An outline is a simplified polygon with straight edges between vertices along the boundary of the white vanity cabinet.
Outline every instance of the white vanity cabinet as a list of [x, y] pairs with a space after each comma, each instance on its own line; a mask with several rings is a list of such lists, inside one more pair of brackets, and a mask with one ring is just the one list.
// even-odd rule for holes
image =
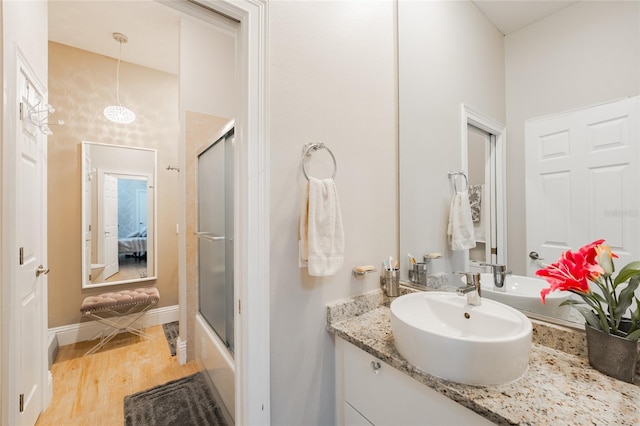
[[490, 421], [422, 384], [373, 356], [336, 336], [336, 399], [338, 425], [493, 425]]

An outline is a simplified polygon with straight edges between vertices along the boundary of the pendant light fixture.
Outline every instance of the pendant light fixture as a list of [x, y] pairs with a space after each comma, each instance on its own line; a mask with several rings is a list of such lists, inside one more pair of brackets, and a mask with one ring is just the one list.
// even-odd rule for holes
[[111, 105], [104, 108], [103, 114], [110, 121], [121, 124], [130, 124], [135, 120], [136, 116], [134, 112], [120, 104], [119, 93], [119, 71], [121, 59], [122, 47], [123, 44], [128, 42], [128, 38], [124, 34], [118, 33], [113, 33], [113, 37], [120, 45], [118, 58], [116, 72], [116, 95], [117, 105]]

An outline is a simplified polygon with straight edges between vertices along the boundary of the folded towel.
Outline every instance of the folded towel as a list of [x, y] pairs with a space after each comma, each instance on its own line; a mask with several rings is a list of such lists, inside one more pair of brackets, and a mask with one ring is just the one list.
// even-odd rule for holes
[[309, 195], [309, 184], [303, 186], [303, 189], [300, 200], [299, 223], [299, 267], [303, 268], [307, 267], [308, 263], [308, 217]]
[[484, 189], [484, 185], [480, 184], [476, 185], [469, 185], [469, 199], [472, 216], [473, 223], [479, 223], [481, 216], [481, 208], [482, 196]]
[[343, 264], [344, 244], [344, 233], [337, 191], [333, 179], [320, 180], [310, 176], [309, 181], [307, 202], [302, 201], [300, 223], [300, 266], [304, 267], [305, 255], [307, 261], [308, 273], [312, 276], [327, 276], [335, 274]]
[[476, 247], [470, 206], [467, 191], [463, 192], [456, 192], [451, 203], [447, 233], [452, 250], [464, 250]]

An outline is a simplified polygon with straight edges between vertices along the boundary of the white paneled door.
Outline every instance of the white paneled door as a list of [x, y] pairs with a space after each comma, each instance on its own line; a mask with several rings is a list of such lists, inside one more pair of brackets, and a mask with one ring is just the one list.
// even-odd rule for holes
[[104, 230], [103, 242], [104, 262], [105, 266], [104, 273], [105, 280], [119, 272], [118, 245], [118, 178], [112, 175], [104, 173], [102, 194], [103, 212], [102, 218], [103, 220], [102, 227], [98, 228]]
[[47, 270], [46, 235], [47, 231], [46, 178], [47, 137], [33, 121], [37, 121], [41, 110], [46, 111], [46, 94], [29, 69], [25, 61], [18, 55], [17, 89], [20, 113], [16, 124], [16, 201], [15, 205], [16, 237], [18, 257], [15, 286], [13, 292], [14, 308], [11, 313], [12, 319], [10, 352], [13, 361], [9, 380], [17, 386], [9, 392], [10, 412], [17, 413], [12, 424], [33, 425], [46, 404], [47, 364], [46, 334], [47, 326]]
[[[603, 237], [619, 257], [616, 264], [619, 268], [632, 260], [640, 259], [640, 181], [639, 118], [639, 96], [557, 115], [527, 121], [525, 125], [527, 254], [536, 251], [546, 264], [555, 262], [563, 251], [577, 248]], [[528, 274], [532, 275], [541, 267], [539, 263], [528, 259]]]

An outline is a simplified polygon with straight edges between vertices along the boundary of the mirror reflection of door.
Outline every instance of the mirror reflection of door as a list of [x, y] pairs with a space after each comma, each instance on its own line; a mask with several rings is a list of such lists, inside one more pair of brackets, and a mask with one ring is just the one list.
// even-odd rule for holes
[[492, 248], [496, 246], [493, 234], [495, 228], [491, 226], [493, 219], [491, 189], [493, 185], [492, 178], [495, 168], [495, 158], [491, 155], [492, 149], [492, 144], [495, 144], [495, 138], [489, 133], [468, 123], [467, 132], [468, 176], [469, 183], [468, 192], [476, 243], [476, 247], [469, 250], [469, 256], [470, 266], [479, 267], [481, 263], [495, 263], [494, 255], [492, 255]]
[[[640, 187], [639, 156], [638, 144], [640, 96], [630, 98], [528, 120], [525, 125], [526, 197], [527, 228], [526, 239], [528, 252], [537, 252], [545, 263], [555, 262], [564, 251], [577, 248], [603, 237], [619, 258], [615, 264], [624, 265], [640, 257], [640, 243], [637, 237], [640, 232], [639, 216], [640, 204], [637, 195]], [[533, 275], [543, 263], [528, 258], [528, 275]]]
[[105, 174], [102, 183], [102, 199], [101, 197], [102, 211], [102, 225], [98, 228], [102, 229], [103, 238], [102, 245], [102, 251], [104, 258], [104, 262], [105, 266], [103, 274], [103, 278], [106, 280], [119, 272], [118, 253], [118, 180], [114, 175]]
[[83, 142], [83, 221], [84, 256], [83, 267], [83, 288], [128, 283], [144, 280], [155, 279], [155, 240], [154, 236], [156, 151], [149, 149]]

